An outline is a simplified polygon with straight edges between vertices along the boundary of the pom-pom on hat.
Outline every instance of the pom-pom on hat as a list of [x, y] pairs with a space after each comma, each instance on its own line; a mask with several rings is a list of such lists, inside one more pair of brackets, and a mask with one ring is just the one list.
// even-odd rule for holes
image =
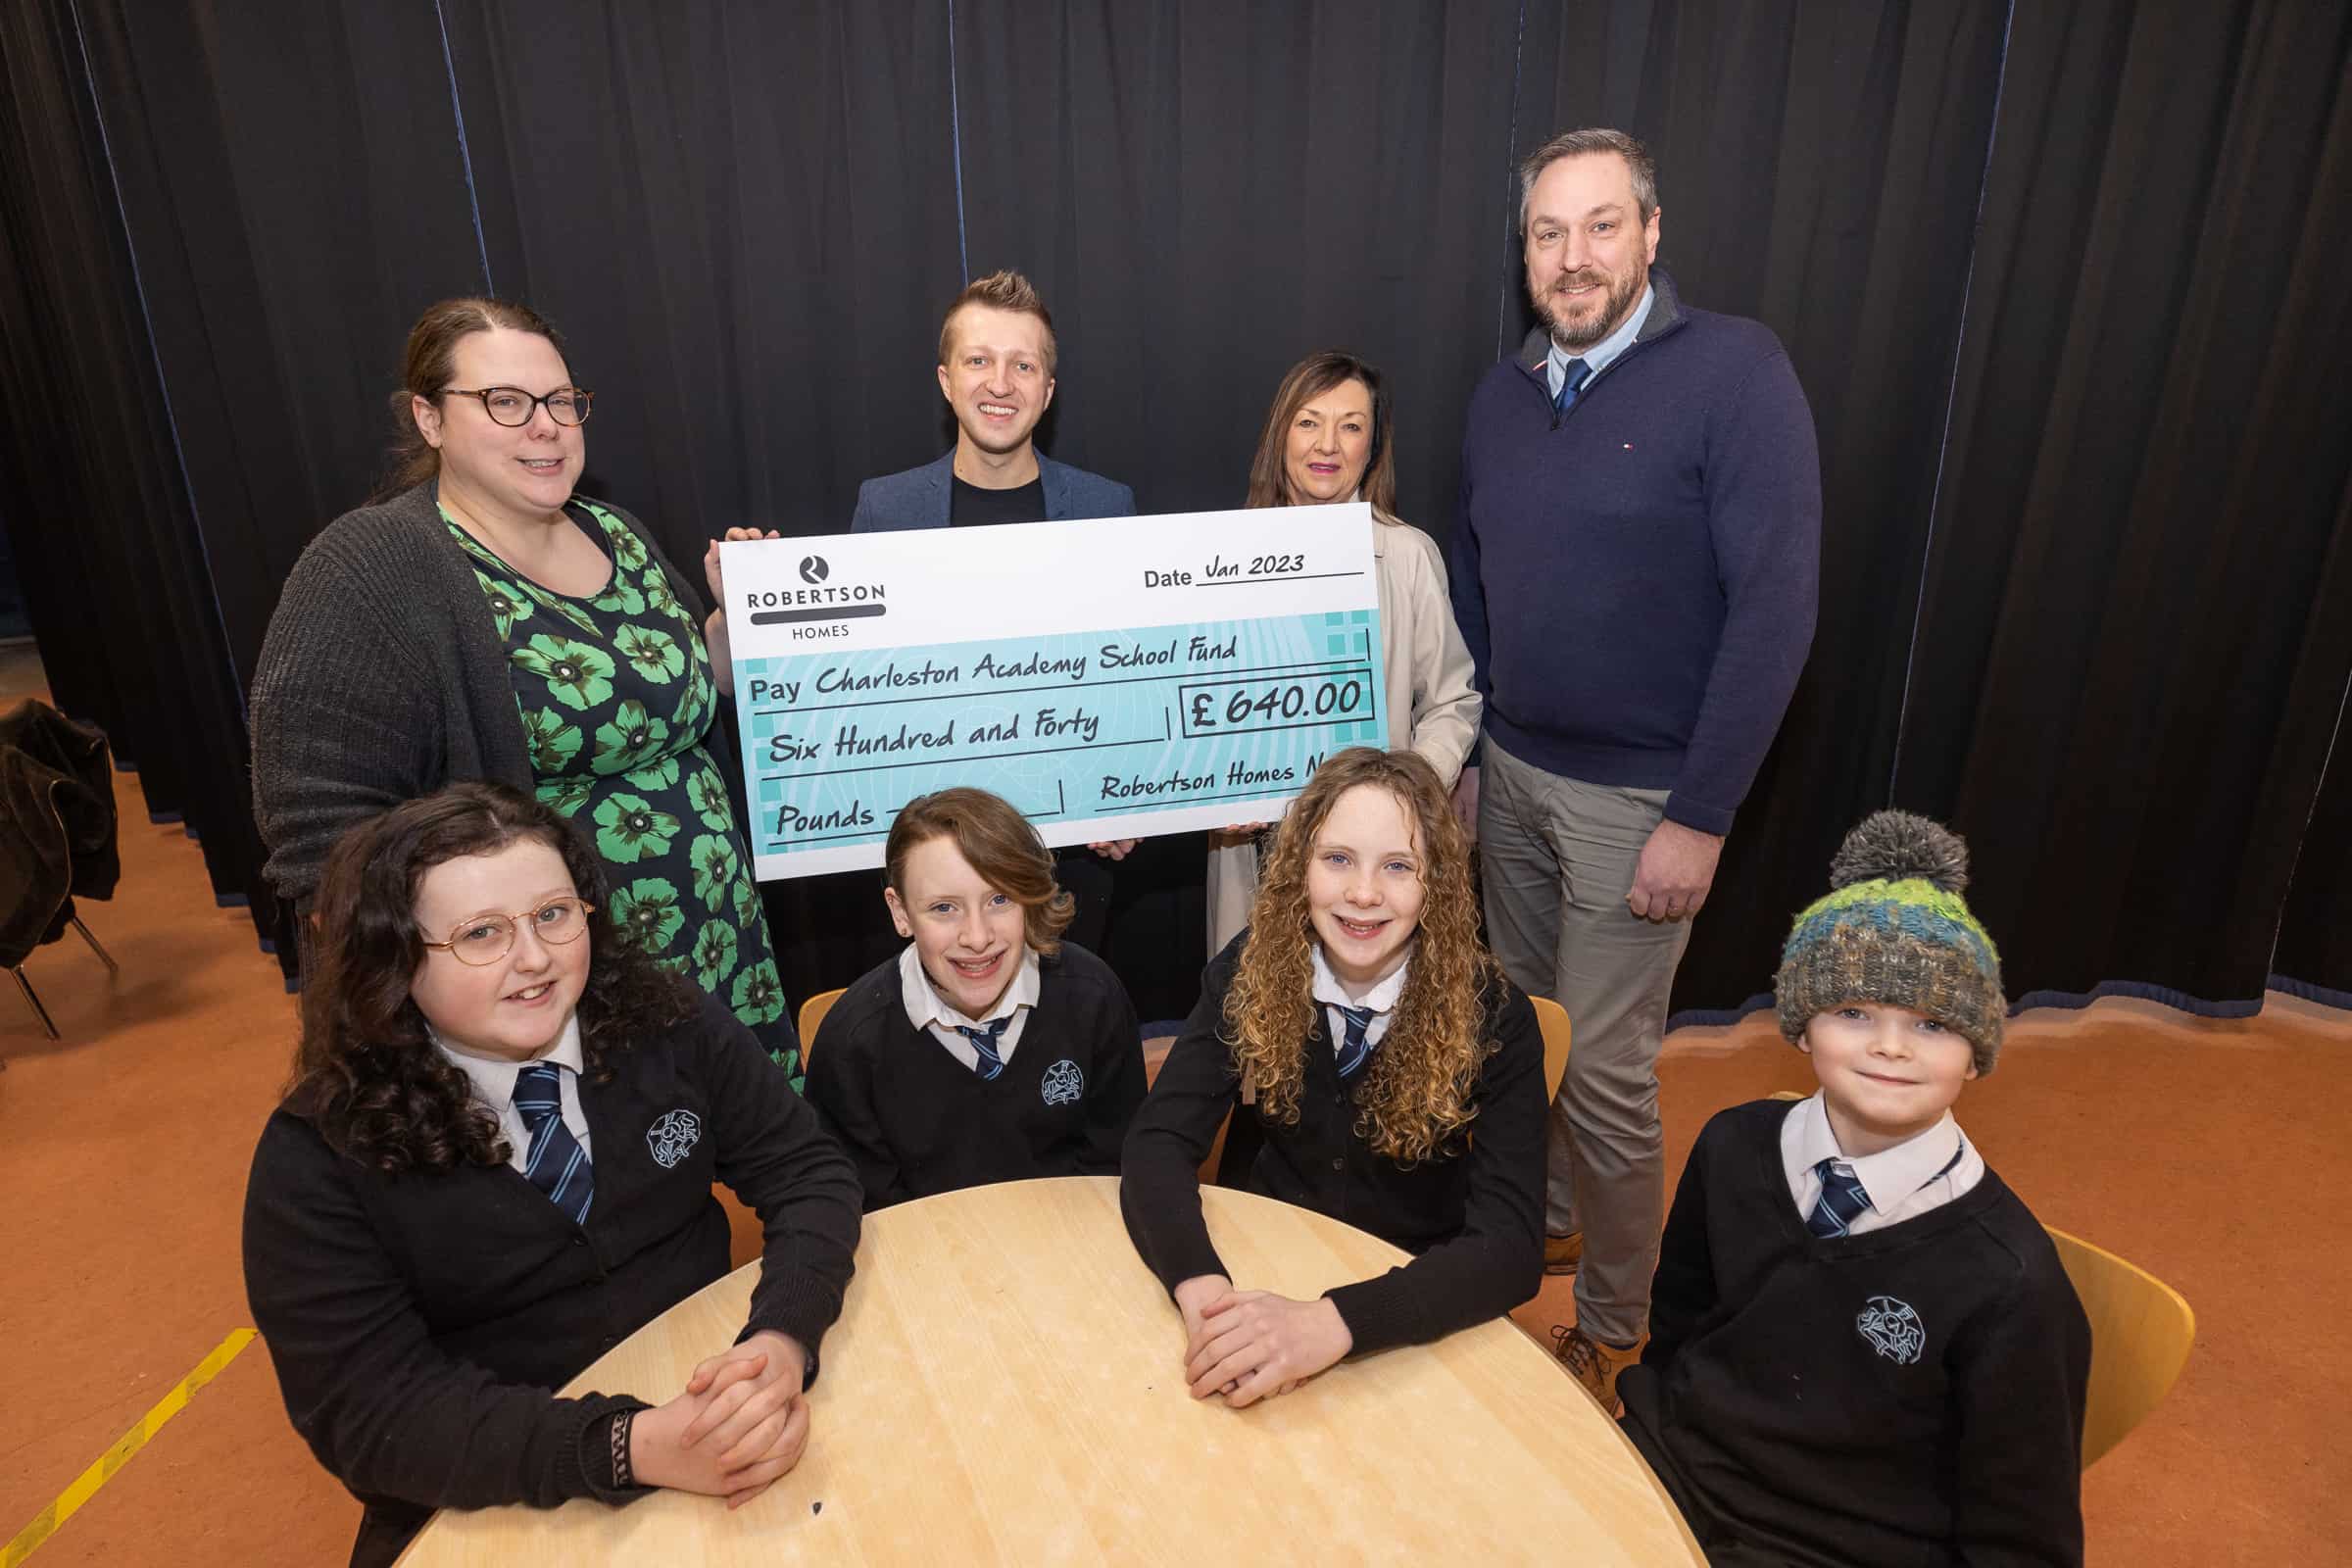
[[1967, 883], [1967, 847], [1959, 836], [1930, 818], [1890, 808], [1872, 814], [1850, 832], [1831, 863], [1832, 892], [1795, 916], [1774, 984], [1783, 1036], [1796, 1043], [1814, 1015], [1852, 1002], [1877, 1002], [1909, 1008], [1951, 1028], [1971, 1043], [1979, 1075], [1992, 1071], [2002, 1042], [2006, 1009], [1996, 948], [1960, 896]]

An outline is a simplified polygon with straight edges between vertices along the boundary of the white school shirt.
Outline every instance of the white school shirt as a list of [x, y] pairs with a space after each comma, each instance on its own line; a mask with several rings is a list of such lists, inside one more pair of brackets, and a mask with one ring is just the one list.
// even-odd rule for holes
[[565, 1070], [559, 1073], [562, 1121], [580, 1146], [583, 1155], [593, 1163], [591, 1137], [579, 1100], [577, 1080], [585, 1065], [581, 1035], [575, 1012], [567, 1021], [555, 1046], [531, 1063], [472, 1054], [457, 1048], [427, 1028], [434, 1045], [470, 1079], [476, 1099], [497, 1113], [500, 1128], [511, 1148], [510, 1166], [526, 1174], [531, 1132], [513, 1102], [516, 1081], [523, 1067], [539, 1061], [551, 1062]]
[[1346, 1019], [1340, 1009], [1350, 1006], [1373, 1008], [1374, 1012], [1365, 1033], [1367, 1049], [1377, 1047], [1385, 1034], [1409, 970], [1409, 960], [1359, 998], [1351, 997], [1330, 968], [1319, 942], [1311, 947], [1313, 1000], [1326, 1004], [1328, 1028], [1336, 1061], [1345, 1050]]
[[1792, 1108], [1781, 1127], [1781, 1149], [1784, 1168], [1800, 1220], [1809, 1216], [1821, 1195], [1823, 1183], [1814, 1166], [1826, 1157], [1850, 1166], [1871, 1204], [1848, 1226], [1848, 1234], [1864, 1234], [1926, 1213], [1963, 1196], [1982, 1180], [1987, 1166], [1947, 1110], [1936, 1124], [1893, 1148], [1854, 1160], [1841, 1151], [1828, 1119], [1822, 1094], [1818, 1092]]
[[978, 1071], [979, 1055], [972, 1042], [956, 1032], [956, 1026], [982, 1027], [1001, 1017], [1013, 1017], [995, 1046], [999, 1059], [1009, 1064], [1030, 1010], [1037, 1004], [1041, 992], [1039, 961], [1035, 951], [1024, 946], [1020, 968], [986, 1018], [970, 1019], [946, 1001], [923, 970], [915, 945], [908, 943], [900, 958], [903, 1005], [911, 1025], [927, 1032], [968, 1070]]

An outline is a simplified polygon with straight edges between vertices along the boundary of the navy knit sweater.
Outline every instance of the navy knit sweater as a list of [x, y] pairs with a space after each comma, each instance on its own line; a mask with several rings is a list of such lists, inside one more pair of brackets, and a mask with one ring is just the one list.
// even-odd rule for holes
[[1478, 385], [1467, 416], [1451, 586], [1457, 620], [1473, 658], [1489, 734], [1520, 761], [1588, 783], [1671, 790], [1665, 815], [1703, 832], [1727, 834], [1784, 713], [1809, 647], [1816, 612], [1821, 494], [1813, 419], [1785, 350], [1761, 323], [1684, 307], [1664, 270], [1651, 269], [1652, 311], [1633, 345], [1587, 384], [1565, 418], [1554, 416], [1543, 368], [1549, 343], [1541, 327]]
[[1779, 1131], [1791, 1105], [1765, 1100], [1719, 1112], [1700, 1133], [1677, 1190], [1654, 1282], [1650, 1340], [1640, 1363], [1619, 1377], [1626, 1430], [1673, 1494], [1713, 1561], [1835, 1565], [2079, 1565], [2082, 1559], [2079, 1465], [2090, 1349], [2088, 1324], [2046, 1232], [1993, 1171], [1952, 1202], [1873, 1232], [1833, 1239], [1813, 1238], [1798, 1217], [1782, 1163]]

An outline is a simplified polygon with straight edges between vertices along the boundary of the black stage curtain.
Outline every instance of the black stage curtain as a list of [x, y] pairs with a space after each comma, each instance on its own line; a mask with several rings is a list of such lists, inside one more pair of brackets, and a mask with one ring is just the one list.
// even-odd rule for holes
[[1145, 513], [1240, 508], [1258, 434], [1281, 374], [1301, 356], [1326, 346], [1352, 349], [1383, 368], [1396, 392], [1400, 514], [1444, 541], [1456, 501], [1461, 407], [1494, 356], [1496, 298], [1490, 260], [1504, 220], [1515, 28], [1513, 10], [1426, 0], [1205, 7], [1169, 0], [961, 0], [954, 6], [964, 206], [971, 271], [1017, 265], [1036, 279], [1054, 311], [1061, 355], [1048, 445], [1054, 454], [1131, 484]]
[[192, 508], [179, 458], [180, 443], [158, 372], [138, 271], [122, 223], [108, 143], [91, 91], [90, 49], [73, 6], [60, 0], [0, 8], [0, 488], [35, 635], [57, 706], [107, 730], [119, 764], [136, 767], [150, 813], [198, 837], [218, 899], [225, 906], [254, 901], [266, 939], [276, 933], [247, 800], [243, 680], [232, 662], [214, 582], [213, 540]]
[[[1731, 1009], [1764, 988], [1789, 912], [1817, 893], [1843, 828], [1889, 801], [1950, 816], [1977, 846], [1979, 909], [2005, 943], [2014, 992], [2080, 995], [2121, 980], [2221, 1007], [2253, 1005], [2268, 974], [2330, 997], [2352, 993], [2352, 812], [2337, 731], [2352, 664], [2352, 474], [2344, 442], [2347, 12], [2319, 0], [2199, 7], [1922, 5], [1878, 0], [1215, 6], [1067, 0], [920, 0], [804, 8], [612, 0], [547, 15], [500, 0], [405, 6], [43, 0], [0, 24], [19, 147], [0, 173], [11, 271], [0, 283], [7, 510], [53, 680], [146, 768], [151, 799], [199, 822], [222, 892], [258, 889], [237, 703], [285, 569], [312, 532], [372, 489], [392, 428], [384, 402], [404, 326], [433, 297], [485, 289], [530, 300], [567, 331], [576, 374], [599, 393], [590, 487], [633, 508], [680, 559], [730, 523], [837, 530], [862, 477], [926, 461], [950, 439], [931, 374], [938, 311], [969, 272], [1021, 266], [1054, 305], [1063, 350], [1047, 449], [1133, 484], [1146, 512], [1235, 506], [1274, 381], [1303, 352], [1347, 345], [1387, 368], [1398, 393], [1401, 510], [1442, 541], [1451, 530], [1461, 407], [1475, 378], [1524, 331], [1513, 160], [1563, 124], [1621, 123], [1653, 141], [1662, 161], [1664, 258], [1694, 304], [1762, 318], [1788, 342], [1821, 425], [1826, 504], [1823, 611], [1810, 669], [1735, 834], [1677, 993], [1684, 1009]], [[1148, 1015], [1188, 1004], [1200, 953], [1197, 840], [1168, 840], [1119, 877], [1127, 909], [1112, 950]], [[788, 987], [796, 997], [851, 978], [879, 927], [870, 878], [772, 889]]]
[[[2352, 239], [2352, 9], [2304, 1], [2155, 8], [2112, 2], [2017, 7], [1919, 623], [1894, 798], [1949, 815], [1971, 838], [1980, 873], [1976, 909], [2003, 943], [2012, 997], [2054, 1001], [2119, 985], [2220, 1012], [2257, 1009], [2293, 874], [2301, 918], [2341, 907], [2352, 845], [2341, 810], [2314, 824], [2314, 804], [2352, 657], [2346, 356]], [[2344, 952], [2341, 921], [2297, 931], [2288, 963]], [[2294, 977], [2352, 991], [2352, 971], [2339, 967]]]
[[450, 39], [491, 274], [499, 292], [529, 301], [566, 332], [574, 375], [598, 393], [588, 451], [594, 486], [646, 519], [681, 566], [699, 561], [707, 540], [731, 525], [774, 527], [792, 535], [845, 531], [862, 479], [931, 460], [945, 447], [935, 368], [938, 314], [960, 286], [947, 24], [941, 6], [908, 0], [820, 8], [608, 0], [566, 9], [558, 27], [541, 4], [449, 6]]

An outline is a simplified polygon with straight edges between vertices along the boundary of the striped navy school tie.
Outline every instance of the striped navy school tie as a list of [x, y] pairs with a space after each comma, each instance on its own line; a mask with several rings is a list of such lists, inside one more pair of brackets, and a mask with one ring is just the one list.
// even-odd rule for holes
[[976, 1054], [974, 1070], [985, 1081], [992, 1081], [1004, 1071], [1004, 1063], [997, 1050], [1000, 1039], [1016, 1013], [1006, 1015], [979, 1028], [959, 1025], [953, 1026], [972, 1044]]
[[593, 1176], [590, 1159], [562, 1118], [561, 1066], [545, 1061], [529, 1064], [518, 1074], [512, 1102], [531, 1135], [524, 1173], [575, 1225], [584, 1223], [593, 1198]]
[[1377, 1011], [1370, 1007], [1340, 1006], [1345, 1022], [1345, 1033], [1342, 1048], [1337, 1060], [1337, 1071], [1343, 1081], [1351, 1077], [1362, 1067], [1373, 1050], [1366, 1037], [1369, 1025]]
[[1816, 1238], [1831, 1239], [1847, 1235], [1854, 1221], [1872, 1205], [1853, 1168], [1838, 1160], [1825, 1157], [1813, 1167], [1822, 1180], [1822, 1191], [1806, 1221], [1808, 1231]]

